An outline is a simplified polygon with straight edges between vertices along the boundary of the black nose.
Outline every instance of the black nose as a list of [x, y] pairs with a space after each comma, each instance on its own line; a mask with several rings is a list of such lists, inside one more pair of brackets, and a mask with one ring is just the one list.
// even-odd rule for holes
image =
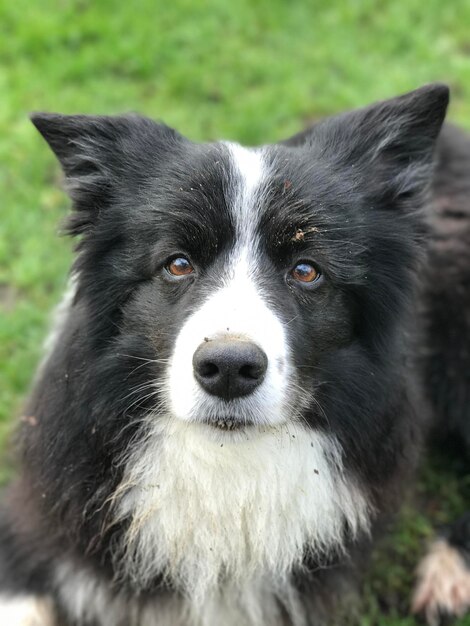
[[266, 354], [256, 345], [248, 341], [236, 340], [221, 340], [207, 341], [200, 345], [194, 354], [193, 361], [194, 375], [199, 383], [208, 393], [218, 396], [227, 400], [247, 395], [253, 392], [261, 383], [265, 376], [268, 362]]

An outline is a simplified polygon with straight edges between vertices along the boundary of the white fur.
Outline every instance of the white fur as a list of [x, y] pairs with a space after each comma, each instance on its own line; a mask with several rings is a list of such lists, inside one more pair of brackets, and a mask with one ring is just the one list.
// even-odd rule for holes
[[269, 172], [263, 156], [263, 150], [258, 148], [247, 148], [235, 143], [227, 143], [235, 173], [232, 183], [229, 201], [231, 211], [235, 218], [237, 229], [237, 237], [241, 245], [251, 244], [252, 246], [256, 243], [253, 234], [259, 212], [260, 205], [263, 198], [263, 183], [267, 179]]
[[56, 622], [53, 613], [51, 603], [47, 598], [29, 595], [12, 596], [0, 595], [0, 622], [1, 626], [55, 626]]
[[96, 623], [102, 626], [115, 626], [123, 624], [127, 626], [186, 626], [185, 615], [185, 607], [177, 597], [161, 595], [157, 599], [146, 603], [138, 598], [134, 598], [118, 593], [114, 593], [110, 590], [109, 585], [95, 576], [93, 572], [72, 561], [63, 561], [56, 570], [55, 583], [60, 600], [67, 609], [69, 616], [80, 624]]
[[[116, 626], [121, 623], [130, 626], [201, 626], [207, 624], [229, 626], [247, 626], [253, 623], [274, 626], [283, 626], [285, 622], [281, 613], [279, 604], [273, 594], [273, 590], [258, 581], [241, 588], [228, 587], [206, 598], [205, 606], [197, 611], [183, 596], [161, 592], [155, 597], [146, 601], [138, 597], [128, 597], [111, 591], [108, 584], [97, 578], [93, 572], [74, 562], [63, 561], [56, 571], [55, 584], [60, 600], [67, 609], [69, 616], [80, 624], [90, 622], [97, 623], [101, 626]], [[274, 590], [282, 604], [290, 609], [292, 615], [301, 613], [289, 588]]]
[[[123, 545], [123, 566], [138, 584], [146, 584], [162, 572], [178, 585], [189, 599], [193, 620], [189, 623], [204, 626], [216, 626], [221, 623], [260, 625], [273, 618], [278, 600], [285, 604], [296, 626], [305, 622], [290, 581], [291, 570], [300, 565], [307, 549], [318, 558], [329, 549], [341, 547], [346, 521], [353, 533], [368, 527], [368, 507], [363, 492], [343, 474], [340, 448], [333, 438], [295, 424], [247, 431], [244, 439], [221, 441], [207, 435], [209, 427], [149, 415], [147, 442], [131, 452], [125, 472], [126, 478], [116, 496], [118, 520], [131, 516], [132, 522]], [[223, 622], [219, 615], [231, 614], [236, 607], [236, 616]]]
[[442, 612], [450, 615], [463, 616], [470, 608], [470, 572], [461, 555], [458, 551], [444, 540], [437, 540], [432, 545], [429, 552], [420, 564], [418, 571], [418, 583], [415, 590], [412, 604], [413, 612], [424, 612], [428, 623], [432, 626], [438, 626]]
[[65, 326], [77, 291], [78, 283], [78, 279], [76, 275], [72, 275], [69, 279], [66, 289], [61, 300], [53, 312], [51, 324], [49, 332], [43, 344], [43, 355], [36, 374], [37, 378], [53, 351], [57, 345]]
[[64, 561], [58, 567], [56, 573], [56, 584], [60, 600], [67, 609], [68, 614], [79, 623], [87, 623], [97, 620], [101, 626], [109, 626], [119, 623], [119, 617], [123, 616], [127, 610], [123, 601], [119, 597], [113, 598], [110, 593], [108, 588], [95, 577], [93, 573], [79, 568], [77, 564]]
[[242, 189], [246, 199], [246, 205], [249, 201], [249, 196], [256, 192], [262, 182], [265, 178], [268, 172], [264, 161], [262, 148], [248, 148], [236, 143], [230, 142], [225, 142], [231, 153], [232, 164], [234, 164], [243, 183]]

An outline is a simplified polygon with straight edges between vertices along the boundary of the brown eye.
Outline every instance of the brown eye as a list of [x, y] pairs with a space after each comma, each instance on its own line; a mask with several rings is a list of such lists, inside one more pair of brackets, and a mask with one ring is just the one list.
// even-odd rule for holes
[[312, 283], [316, 281], [320, 278], [321, 274], [312, 264], [305, 262], [299, 262], [291, 271], [291, 276], [296, 280], [305, 283]]
[[189, 260], [185, 257], [177, 257], [172, 259], [170, 263], [166, 266], [167, 271], [173, 276], [178, 277], [186, 276], [194, 272], [194, 269]]

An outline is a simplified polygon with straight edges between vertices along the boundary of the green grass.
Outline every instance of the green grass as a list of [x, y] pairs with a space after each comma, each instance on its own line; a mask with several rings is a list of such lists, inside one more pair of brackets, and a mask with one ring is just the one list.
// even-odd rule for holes
[[[71, 257], [71, 243], [55, 236], [69, 203], [60, 191], [58, 166], [27, 118], [31, 110], [96, 113], [114, 113], [132, 110], [162, 119], [194, 139], [230, 138], [249, 143], [265, 142], [286, 136], [318, 117], [396, 94], [437, 79], [450, 83], [453, 94], [450, 118], [470, 128], [470, 1], [427, 0], [285, 1], [171, 0], [98, 1], [0, 0], [0, 440], [4, 445], [38, 360], [50, 310], [64, 286]], [[362, 625], [410, 626], [416, 622], [406, 616], [412, 569], [435, 523], [464, 508], [464, 488], [451, 474], [444, 477], [430, 466], [420, 482], [429, 502], [437, 492], [438, 505], [424, 512], [410, 502], [374, 562], [374, 574], [365, 585], [366, 607]], [[5, 454], [2, 477], [9, 466]], [[458, 624], [469, 626], [468, 618]]]

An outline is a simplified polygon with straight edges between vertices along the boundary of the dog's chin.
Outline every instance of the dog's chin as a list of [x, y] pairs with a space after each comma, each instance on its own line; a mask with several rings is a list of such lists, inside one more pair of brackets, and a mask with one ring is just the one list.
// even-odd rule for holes
[[248, 416], [217, 416], [209, 418], [206, 416], [195, 416], [188, 420], [183, 420], [187, 427], [193, 429], [213, 441], [223, 443], [235, 443], [255, 438], [260, 435], [269, 431], [279, 430], [282, 424], [270, 425], [266, 423], [260, 424], [259, 421]]
[[202, 423], [210, 427], [221, 431], [230, 432], [234, 432], [244, 430], [255, 427], [255, 422], [250, 419], [242, 419], [238, 417], [234, 416], [222, 416], [220, 417], [216, 417], [213, 419], [206, 419], [202, 420]]

